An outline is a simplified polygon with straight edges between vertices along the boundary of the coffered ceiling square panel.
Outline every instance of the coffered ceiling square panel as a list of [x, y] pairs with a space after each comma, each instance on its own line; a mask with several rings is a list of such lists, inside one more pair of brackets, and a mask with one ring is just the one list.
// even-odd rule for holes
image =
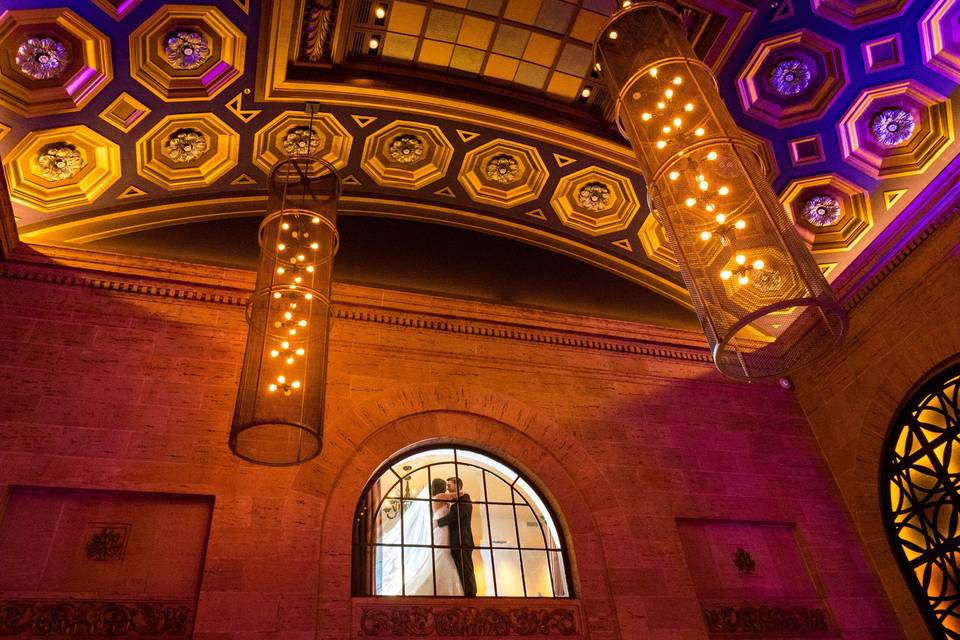
[[326, 161], [339, 170], [347, 166], [353, 142], [353, 138], [335, 116], [329, 113], [316, 113], [312, 117], [301, 111], [288, 110], [280, 114], [255, 133], [253, 144], [253, 161], [265, 174], [269, 174], [277, 162], [286, 157], [308, 154], [316, 155]]
[[181, 114], [166, 116], [136, 142], [138, 171], [144, 177], [169, 190], [177, 190], [204, 187], [214, 183], [237, 164], [239, 152], [239, 135], [214, 114]]
[[465, 155], [458, 179], [473, 200], [502, 207], [510, 208], [539, 198], [548, 177], [547, 169], [535, 147], [502, 139], [497, 139], [471, 150]]
[[412, 190], [417, 190], [444, 177], [451, 162], [453, 147], [439, 127], [427, 124], [398, 120], [373, 133], [366, 141], [363, 150], [362, 169], [381, 186]]

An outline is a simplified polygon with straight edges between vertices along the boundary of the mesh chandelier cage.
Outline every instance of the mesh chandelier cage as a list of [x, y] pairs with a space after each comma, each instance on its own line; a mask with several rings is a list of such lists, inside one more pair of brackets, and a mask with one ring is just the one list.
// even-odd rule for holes
[[636, 153], [646, 183], [651, 212], [663, 226], [719, 370], [729, 377], [744, 380], [782, 375], [807, 363], [840, 342], [846, 329], [846, 316], [764, 176], [762, 159], [741, 135], [720, 95], [712, 71], [696, 57], [675, 10], [659, 1], [626, 2], [600, 33], [594, 50], [602, 73], [616, 101], [616, 121]]
[[273, 466], [297, 465], [316, 456], [321, 450], [330, 310], [330, 294], [333, 259], [339, 244], [336, 221], [340, 182], [333, 165], [319, 158], [306, 156], [284, 159], [275, 166], [270, 177], [267, 215], [259, 228], [260, 257], [256, 285], [247, 308], [249, 330], [229, 443], [233, 453], [248, 461]]

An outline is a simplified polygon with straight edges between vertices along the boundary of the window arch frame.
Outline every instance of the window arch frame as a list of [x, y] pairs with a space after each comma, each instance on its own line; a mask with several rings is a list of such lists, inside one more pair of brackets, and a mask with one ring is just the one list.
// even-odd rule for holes
[[[492, 471], [471, 463], [456, 462], [456, 450], [466, 451], [487, 458], [509, 470], [517, 476], [513, 483], [508, 483], [505, 477], [497, 476], [513, 490], [519, 492], [515, 485], [522, 480], [541, 504], [525, 504], [535, 512], [541, 511], [550, 518], [556, 532], [557, 549], [546, 547], [545, 551], [558, 553], [564, 570], [563, 584], [567, 595], [539, 596], [522, 595], [518, 596], [497, 595], [476, 597], [487, 599], [511, 598], [516, 599], [542, 598], [561, 600], [576, 599], [572, 569], [566, 535], [557, 511], [536, 482], [514, 464], [503, 459], [498, 455], [473, 445], [446, 441], [418, 445], [400, 450], [379, 465], [365, 484], [357, 500], [352, 528], [351, 573], [351, 597], [399, 598], [447, 598], [457, 598], [465, 596], [428, 595], [424, 596], [372, 594], [364, 587], [363, 554], [367, 549], [377, 545], [363, 539], [360, 530], [367, 504], [367, 498], [376, 482], [404, 460], [422, 453], [438, 450], [451, 449], [454, 453], [454, 461], [432, 463], [411, 469], [405, 476], [398, 476], [393, 484], [382, 495], [374, 511], [375, 514], [389, 497], [389, 493], [405, 479], [425, 468], [446, 464], [469, 466], [480, 469], [487, 473]], [[522, 556], [518, 530], [517, 550], [520, 557], [521, 575], [525, 576], [522, 567]], [[507, 503], [489, 502], [484, 489], [484, 500], [473, 503], [483, 505]], [[539, 525], [545, 541], [550, 537], [541, 521]], [[514, 508], [514, 524], [519, 529], [519, 519]], [[497, 549], [491, 542], [490, 547], [474, 547], [478, 549]], [[486, 518], [488, 536], [491, 529], [490, 520]], [[521, 579], [523, 587], [526, 594], [525, 579]], [[502, 548], [513, 551], [512, 546]], [[432, 542], [429, 548], [437, 548]], [[517, 503], [512, 503], [516, 506], [524, 506]]]
[[[925, 373], [904, 395], [888, 426], [881, 449], [881, 462], [879, 466], [879, 493], [883, 528], [893, 556], [920, 613], [932, 637], [936, 640], [960, 640], [960, 631], [949, 636], [935, 611], [932, 602], [915, 570], [918, 565], [911, 563], [903, 549], [903, 544], [896, 527], [894, 506], [891, 501], [891, 483], [901, 467], [895, 463], [896, 445], [907, 424], [914, 419], [912, 414], [921, 407], [924, 400], [936, 391], [942, 390], [945, 384], [960, 375], [960, 352], [943, 361]], [[955, 409], [956, 423], [951, 430], [955, 436], [945, 435], [944, 442], [948, 444], [953, 438], [960, 435], [960, 384], [958, 384], [958, 399], [950, 405]], [[954, 493], [952, 502], [955, 511], [960, 511], [960, 490], [948, 490], [944, 493]], [[956, 569], [953, 577], [960, 585], [960, 563], [954, 562]], [[957, 604], [953, 609], [955, 618], [960, 622], [960, 595]], [[943, 482], [944, 478], [942, 465], [937, 474], [938, 482]], [[922, 450], [928, 452], [935, 447], [926, 442]], [[942, 552], [936, 557], [944, 557]], [[960, 551], [959, 541], [956, 550]], [[925, 536], [924, 541], [931, 540]]]

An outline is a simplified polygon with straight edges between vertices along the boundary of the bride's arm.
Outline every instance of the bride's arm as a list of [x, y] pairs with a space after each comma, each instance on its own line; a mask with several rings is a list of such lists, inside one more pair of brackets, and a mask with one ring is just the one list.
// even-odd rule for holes
[[459, 498], [461, 492], [446, 492], [437, 494], [432, 497], [433, 500], [450, 501]]

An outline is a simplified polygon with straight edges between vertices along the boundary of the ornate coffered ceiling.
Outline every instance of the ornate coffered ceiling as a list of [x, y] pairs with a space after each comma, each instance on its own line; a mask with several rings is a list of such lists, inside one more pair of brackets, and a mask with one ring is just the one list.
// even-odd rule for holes
[[[30, 242], [80, 243], [191, 221], [261, 215], [267, 171], [284, 154], [317, 152], [339, 168], [345, 181], [341, 213], [425, 220], [508, 236], [600, 265], [676, 301], [686, 296], [661, 227], [647, 209], [645, 187], [628, 146], [610, 122], [610, 99], [593, 69], [592, 42], [614, 5], [613, 0], [220, 0], [184, 4], [99, 0], [8, 0], [0, 17], [0, 150], [21, 237]], [[956, 35], [957, 5], [949, 0], [814, 0], [678, 0], [696, 50], [715, 70], [727, 104], [764, 161], [781, 198], [824, 271], [834, 279], [890, 225], [957, 154], [955, 125], [960, 107], [960, 43]]]

